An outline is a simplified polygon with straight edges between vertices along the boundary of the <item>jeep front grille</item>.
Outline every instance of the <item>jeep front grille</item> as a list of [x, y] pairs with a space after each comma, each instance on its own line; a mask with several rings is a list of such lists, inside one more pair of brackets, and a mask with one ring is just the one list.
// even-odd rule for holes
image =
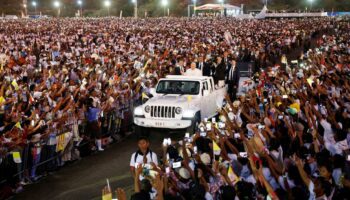
[[175, 107], [169, 106], [151, 106], [151, 117], [158, 118], [175, 118]]

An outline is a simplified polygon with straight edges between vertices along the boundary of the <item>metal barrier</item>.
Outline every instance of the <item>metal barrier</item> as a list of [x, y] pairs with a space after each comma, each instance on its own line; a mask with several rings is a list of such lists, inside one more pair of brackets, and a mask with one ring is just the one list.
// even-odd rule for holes
[[[45, 138], [38, 141], [30, 141], [24, 146], [7, 153], [2, 159], [0, 163], [0, 195], [1, 193], [1, 188], [6, 185], [9, 186], [14, 187], [21, 182], [30, 182], [35, 181], [42, 176], [48, 173], [56, 170], [64, 165], [66, 161], [74, 161], [90, 154], [81, 155], [82, 152], [90, 149], [92, 142], [89, 138], [85, 137], [86, 131], [86, 123], [77, 124], [75, 120], [75, 123], [67, 123], [64, 125], [53, 131]], [[137, 105], [139, 101], [131, 100], [118, 109], [112, 110], [101, 116], [101, 129], [103, 138], [112, 138], [114, 142], [124, 135], [125, 132], [130, 132], [133, 124], [132, 115], [133, 107]], [[78, 131], [79, 136], [81, 136], [82, 140], [77, 141], [74, 135], [74, 131]], [[21, 159], [20, 163], [15, 162], [16, 159]], [[105, 139], [104, 144], [110, 143]], [[56, 140], [56, 144], [52, 141]]]

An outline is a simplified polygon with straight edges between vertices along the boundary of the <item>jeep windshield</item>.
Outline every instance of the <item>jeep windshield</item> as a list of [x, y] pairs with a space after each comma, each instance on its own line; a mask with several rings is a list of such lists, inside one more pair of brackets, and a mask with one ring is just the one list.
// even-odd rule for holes
[[193, 81], [173, 80], [161, 80], [158, 84], [156, 91], [157, 93], [164, 94], [172, 94], [191, 95], [197, 95], [199, 92], [200, 87], [200, 83], [197, 81]]

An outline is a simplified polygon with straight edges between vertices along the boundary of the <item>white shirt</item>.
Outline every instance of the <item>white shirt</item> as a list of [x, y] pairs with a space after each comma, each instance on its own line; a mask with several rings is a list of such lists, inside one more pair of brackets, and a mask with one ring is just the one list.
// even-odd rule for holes
[[202, 76], [202, 71], [196, 68], [194, 69], [190, 69], [186, 70], [185, 75], [186, 76]]
[[[135, 156], [136, 152], [134, 153], [133, 153], [131, 157], [130, 164], [131, 167], [135, 167], [137, 165], [143, 164], [143, 156], [142, 154], [138, 154], [136, 159], [136, 163], [135, 160]], [[148, 151], [146, 158], [147, 156], [147, 162], [148, 164], [152, 162], [157, 165], [158, 165], [158, 163], [157, 156], [155, 152], [152, 152], [152, 159], [151, 157], [151, 153], [149, 152]]]

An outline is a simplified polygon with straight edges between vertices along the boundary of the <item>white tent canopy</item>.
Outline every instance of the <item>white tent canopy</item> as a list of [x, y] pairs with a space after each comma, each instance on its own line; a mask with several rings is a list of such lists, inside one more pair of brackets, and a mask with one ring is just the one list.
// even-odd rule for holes
[[233, 5], [227, 4], [207, 4], [197, 7], [195, 7], [195, 10], [199, 11], [210, 10], [219, 11], [223, 9], [230, 10], [239, 10], [242, 8]]

